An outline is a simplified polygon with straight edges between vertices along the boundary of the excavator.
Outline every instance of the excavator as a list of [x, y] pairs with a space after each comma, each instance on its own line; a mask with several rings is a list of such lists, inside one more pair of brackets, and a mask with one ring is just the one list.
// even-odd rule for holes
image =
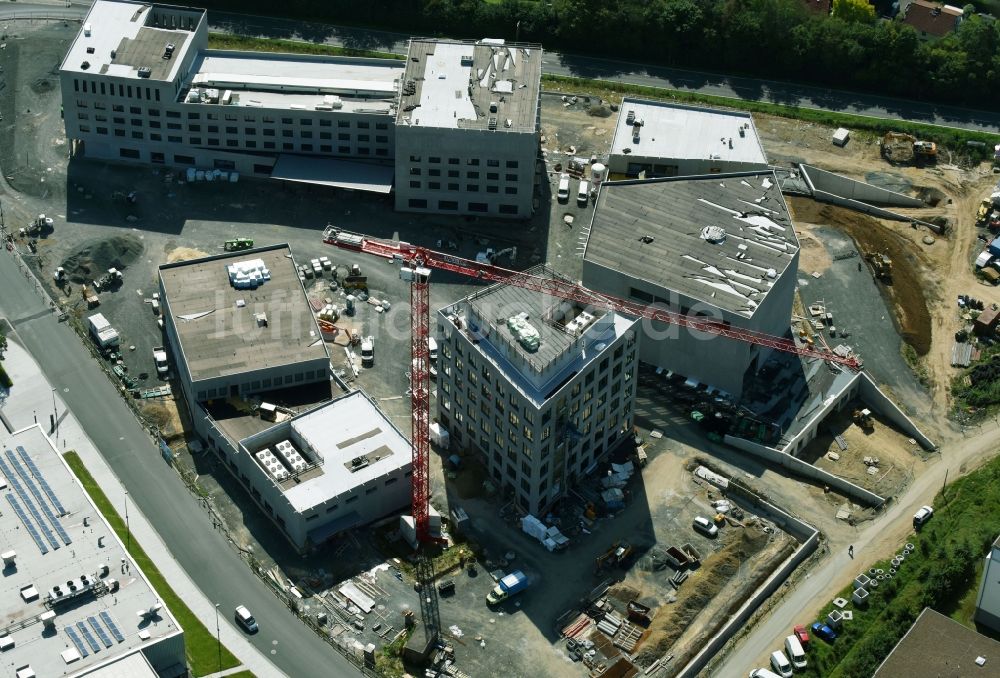
[[886, 253], [876, 253], [870, 252], [866, 254], [866, 258], [872, 268], [873, 274], [876, 278], [885, 282], [891, 282], [892, 276], [892, 260]]
[[595, 565], [595, 571], [599, 573], [611, 567], [623, 565], [631, 555], [633, 551], [633, 547], [628, 543], [624, 541], [617, 541], [607, 551], [596, 558]]
[[874, 420], [869, 409], [868, 408], [855, 410], [853, 413], [853, 422], [866, 433], [871, 433], [874, 429]]

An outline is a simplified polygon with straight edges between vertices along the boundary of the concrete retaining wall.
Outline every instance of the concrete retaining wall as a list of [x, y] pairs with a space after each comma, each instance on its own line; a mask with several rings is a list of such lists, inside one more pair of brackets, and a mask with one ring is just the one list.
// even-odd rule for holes
[[813, 196], [815, 200], [841, 206], [879, 218], [907, 222], [916, 222], [940, 234], [944, 233], [945, 229], [941, 226], [900, 214], [856, 200], [846, 198], [830, 193], [814, 189]]
[[787, 579], [790, 574], [811, 554], [816, 550], [819, 540], [819, 532], [810, 525], [794, 517], [749, 491], [731, 484], [725, 493], [741, 504], [751, 506], [751, 510], [767, 517], [801, 542], [800, 546], [790, 555], [734, 614], [715, 636], [708, 641], [700, 652], [677, 674], [676, 678], [694, 678], [746, 622], [751, 616]]
[[860, 382], [860, 393], [861, 399], [880, 415], [895, 425], [903, 432], [916, 440], [925, 450], [935, 450], [936, 446], [897, 405], [890, 400], [878, 387], [866, 372], [862, 372]]
[[880, 507], [885, 503], [885, 499], [863, 488], [804, 461], [778, 450], [744, 439], [726, 435], [723, 439], [725, 443], [761, 458], [779, 465], [798, 475], [818, 481], [830, 487], [863, 505], [873, 507]]
[[926, 207], [925, 203], [920, 199], [849, 178], [805, 164], [800, 164], [799, 168], [803, 176], [814, 192], [822, 192], [873, 205], [883, 205], [905, 207]]

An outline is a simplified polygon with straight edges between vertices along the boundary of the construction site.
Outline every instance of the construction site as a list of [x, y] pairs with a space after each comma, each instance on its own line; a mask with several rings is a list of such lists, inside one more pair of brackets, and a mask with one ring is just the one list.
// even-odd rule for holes
[[[9, 39], [0, 59], [9, 95], [0, 100], [0, 146], [7, 242], [30, 267], [142, 419], [167, 447], [174, 466], [277, 594], [292, 600], [312, 627], [362, 662], [409, 632], [408, 661], [428, 659], [454, 675], [690, 675], [706, 648], [733, 634], [729, 619], [768, 598], [771, 580], [801, 576], [822, 532], [830, 548], [851, 542], [856, 524], [876, 519], [883, 499], [901, 495], [934, 458], [933, 443], [950, 438], [955, 333], [976, 323], [960, 296], [1000, 305], [1000, 293], [972, 264], [983, 244], [976, 234], [978, 209], [996, 189], [991, 169], [917, 138], [855, 134], [842, 146], [830, 142], [833, 129], [759, 114], [728, 143], [758, 142], [775, 174], [725, 177], [732, 189], [713, 193], [713, 204], [748, 220], [724, 201], [769, 196], [761, 241], [781, 249], [795, 293], [781, 333], [754, 334], [750, 320], [729, 330], [688, 313], [694, 305], [619, 291], [579, 287], [600, 201], [601, 180], [647, 181], [655, 178], [605, 175], [622, 103], [578, 92], [544, 92], [541, 97], [540, 209], [519, 226], [483, 218], [398, 213], [387, 197], [275, 181], [189, 182], [184, 172], [66, 158], [57, 79], [50, 69], [79, 27], [36, 25]], [[331, 382], [324, 392], [241, 390], [205, 394], [206, 410], [237, 446], [279, 425], [302, 428], [311, 412], [360, 388], [375, 410], [415, 448], [403, 504], [290, 549], [289, 535], [201, 430], [198, 389], [186, 387], [168, 329], [160, 267], [187, 262], [224, 277], [219, 255], [251, 260], [277, 244], [288, 249], [268, 264], [273, 274], [287, 258], [284, 304], [300, 306], [329, 363]], [[729, 392], [675, 368], [636, 361], [631, 384], [634, 409], [598, 442], [583, 413], [603, 417], [600, 387], [583, 381], [580, 394], [564, 393], [570, 408], [580, 399], [579, 423], [559, 414], [556, 375], [545, 373], [529, 385], [519, 361], [541, 360], [570, 321], [554, 324], [531, 312], [516, 336], [509, 328], [510, 308], [490, 319], [513, 347], [503, 356], [489, 354], [469, 371], [483, 380], [489, 362], [493, 381], [462, 394], [440, 390], [460, 359], [430, 314], [489, 289], [488, 284], [542, 296], [542, 314], [566, 301], [639, 321], [637, 334], [675, 325], [747, 347], [743, 392]], [[547, 410], [565, 431], [567, 473], [539, 490], [541, 478], [504, 455], [492, 462], [495, 436], [540, 439]], [[521, 393], [541, 392], [536, 421], [513, 421], [496, 386]], [[721, 284], [741, 290], [740, 304], [763, 302], [729, 273], [698, 301], [723, 307]], [[524, 482], [551, 498], [537, 517], [518, 507]], [[100, 312], [118, 336], [105, 346], [93, 338], [90, 318]], [[590, 347], [610, 341], [576, 324], [568, 345]], [[556, 273], [554, 284], [520, 272], [543, 262]], [[272, 279], [251, 290], [225, 289], [243, 299], [279, 287]], [[30, 107], [31, 131], [14, 133], [14, 120]], [[538, 330], [544, 348], [527, 349], [530, 328]], [[570, 200], [558, 197], [563, 176], [571, 177]], [[472, 431], [460, 446], [447, 428]], [[722, 249], [710, 233], [697, 246]], [[517, 571], [527, 584], [502, 584]], [[658, 236], [644, 224], [635, 238]], [[727, 224], [731, 246], [741, 236]], [[503, 599], [486, 604], [497, 588]]]

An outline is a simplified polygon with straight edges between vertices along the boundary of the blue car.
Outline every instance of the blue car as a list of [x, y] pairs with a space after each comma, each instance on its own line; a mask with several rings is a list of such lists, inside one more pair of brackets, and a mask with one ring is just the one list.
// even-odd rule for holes
[[811, 628], [814, 635], [823, 639], [829, 642], [833, 642], [837, 637], [836, 632], [827, 625], [819, 622], [816, 622], [812, 624]]

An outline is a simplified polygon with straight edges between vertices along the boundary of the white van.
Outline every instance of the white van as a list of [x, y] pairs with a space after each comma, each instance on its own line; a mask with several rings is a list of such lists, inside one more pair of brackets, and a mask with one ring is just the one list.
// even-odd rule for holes
[[580, 180], [577, 199], [578, 206], [585, 207], [589, 201], [589, 183], [585, 180]]
[[770, 657], [771, 667], [783, 678], [793, 678], [793, 670], [791, 664], [783, 652], [779, 650], [772, 653]]
[[569, 200], [570, 184], [570, 176], [564, 173], [560, 176], [557, 193], [557, 199], [561, 202], [565, 202]]
[[769, 670], [765, 668], [758, 668], [753, 671], [749, 674], [749, 678], [780, 678], [778, 675]]
[[791, 635], [785, 638], [785, 651], [794, 669], [804, 669], [807, 665], [807, 661], [805, 653], [799, 640], [795, 635]]
[[256, 633], [259, 629], [258, 624], [248, 609], [245, 606], [241, 605], [235, 608], [235, 620], [241, 627], [249, 633]]

